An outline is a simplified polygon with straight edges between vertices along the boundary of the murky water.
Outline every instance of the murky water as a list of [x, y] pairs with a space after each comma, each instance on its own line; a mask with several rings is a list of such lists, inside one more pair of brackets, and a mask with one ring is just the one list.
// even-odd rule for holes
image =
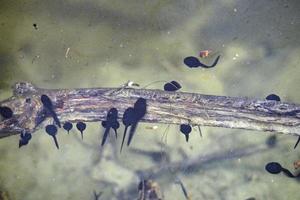
[[[29, 81], [40, 87], [49, 88], [116, 87], [131, 79], [142, 85], [158, 80], [176, 80], [181, 83], [183, 91], [207, 94], [263, 98], [271, 93], [276, 93], [285, 101], [300, 103], [299, 85], [300, 39], [300, 4], [297, 0], [267, 1], [248, 1], [228, 0], [224, 1], [188, 0], [164, 1], [160, 0], [148, 1], [115, 1], [111, 0], [71, 1], [10, 1], [1, 1], [0, 12], [0, 84], [1, 100], [11, 96], [10, 86], [16, 81]], [[293, 162], [299, 158], [299, 149], [293, 150], [296, 137], [279, 135], [276, 147], [270, 149], [264, 144], [270, 133], [202, 127], [203, 139], [199, 135], [197, 129], [193, 130], [188, 144], [180, 133], [177, 126], [171, 126], [167, 132], [167, 141], [161, 138], [168, 125], [158, 125], [158, 129], [150, 130], [146, 128], [150, 124], [141, 124], [130, 148], [125, 148], [120, 156], [118, 152], [120, 143], [111, 136], [110, 143], [103, 149], [98, 148], [104, 131], [97, 123], [89, 123], [82, 142], [78, 131], [72, 130], [69, 136], [60, 129], [58, 137], [61, 148], [57, 151], [52, 140], [42, 130], [35, 133], [29, 145], [19, 150], [17, 144], [20, 136], [12, 136], [0, 140], [0, 190], [10, 199], [32, 200], [37, 199], [93, 199], [93, 190], [104, 193], [100, 199], [137, 199], [137, 185], [142, 175], [152, 179], [158, 183], [165, 199], [185, 199], [180, 186], [174, 182], [177, 176], [181, 179], [193, 199], [245, 199], [251, 197], [258, 199], [297, 199], [299, 195], [299, 182], [282, 176], [272, 176], [264, 170], [265, 163], [275, 160], [293, 171]], [[221, 55], [220, 63], [213, 69], [190, 69], [182, 64], [183, 58], [190, 55], [197, 56], [200, 50], [209, 49]], [[162, 170], [166, 163], [189, 162], [197, 160], [190, 168], [176, 167], [174, 169]], [[162, 84], [157, 83], [149, 88], [162, 88]], [[166, 156], [160, 161], [160, 152], [165, 152]], [[206, 59], [209, 64], [214, 59]]]

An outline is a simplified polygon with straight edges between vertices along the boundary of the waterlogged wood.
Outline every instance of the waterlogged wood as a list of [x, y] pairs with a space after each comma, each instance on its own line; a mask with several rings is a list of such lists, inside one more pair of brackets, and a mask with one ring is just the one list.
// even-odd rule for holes
[[13, 110], [14, 115], [11, 119], [0, 121], [0, 137], [4, 137], [20, 133], [25, 130], [32, 133], [48, 124], [52, 122], [52, 117], [44, 115], [43, 108], [39, 97], [43, 94], [48, 95], [53, 102], [57, 115], [61, 122], [69, 121], [74, 122], [82, 121], [89, 122], [98, 122], [104, 120], [109, 109], [115, 106], [119, 111], [120, 120], [125, 109], [133, 105], [137, 98], [141, 97], [147, 99], [147, 113], [141, 122], [154, 123], [167, 123], [174, 124], [189, 123], [194, 126], [196, 125], [243, 129], [275, 132], [296, 135], [300, 135], [300, 105], [291, 103], [280, 102], [238, 97], [217, 96], [180, 92], [169, 92], [158, 90], [119, 88], [92, 88], [70, 89], [46, 89], [38, 88], [29, 83], [18, 83], [14, 86], [12, 98], [0, 102], [0, 106], [8, 106]]

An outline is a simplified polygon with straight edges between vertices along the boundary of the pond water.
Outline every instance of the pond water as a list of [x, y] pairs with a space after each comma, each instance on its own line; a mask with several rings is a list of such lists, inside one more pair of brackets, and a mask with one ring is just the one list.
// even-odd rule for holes
[[[52, 89], [65, 88], [118, 87], [131, 79], [143, 86], [157, 80], [178, 81], [182, 87], [180, 91], [227, 96], [245, 96], [264, 99], [268, 94], [274, 93], [280, 96], [282, 101], [300, 103], [300, 66], [300, 2], [296, 0], [254, 1], [225, 0], [221, 1], [207, 0], [187, 0], [117, 1], [113, 0], [17, 1], [3, 0], [0, 7], [0, 96], [2, 101], [11, 96], [11, 87], [15, 82], [28, 81], [39, 87]], [[286, 199], [297, 199], [299, 195], [299, 182], [282, 175], [271, 175], [265, 171], [266, 163], [274, 161], [295, 173], [293, 162], [300, 159], [299, 148], [293, 149], [297, 137], [278, 134], [276, 138], [276, 145], [271, 148], [265, 143], [272, 134], [263, 132], [206, 127], [202, 127], [203, 138], [199, 136], [197, 129], [193, 129], [187, 144], [177, 125], [171, 125], [166, 132], [167, 124], [139, 124], [136, 135], [130, 147], [125, 149], [119, 155], [120, 137], [116, 141], [112, 135], [104, 149], [99, 147], [104, 130], [98, 123], [87, 123], [83, 142], [78, 131], [72, 129], [68, 136], [64, 130], [59, 130], [57, 135], [61, 149], [56, 149], [51, 138], [42, 129], [34, 133], [29, 145], [18, 149], [19, 135], [0, 139], [0, 199], [10, 200], [59, 199], [95, 199], [93, 191], [102, 192], [100, 199], [138, 199], [138, 183], [143, 178], [153, 180], [159, 187], [164, 200], [185, 199], [184, 194], [176, 179], [180, 179], [192, 200], [208, 199], [243, 200], [248, 198], [281, 200]], [[214, 68], [188, 68], [183, 63], [183, 59], [188, 56], [198, 56], [201, 50], [212, 50], [211, 57], [200, 59], [207, 63], [212, 63], [217, 55], [221, 55], [219, 62]], [[148, 88], [163, 89], [163, 83], [155, 83]], [[153, 125], [157, 125], [158, 129], [148, 129]], [[184, 163], [193, 162], [188, 168]], [[122, 125], [118, 132], [123, 132], [124, 128]], [[165, 132], [168, 138], [162, 138]]]

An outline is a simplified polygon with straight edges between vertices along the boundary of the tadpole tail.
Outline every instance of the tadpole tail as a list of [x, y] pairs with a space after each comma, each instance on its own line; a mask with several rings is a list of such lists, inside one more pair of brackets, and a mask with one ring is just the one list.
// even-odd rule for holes
[[185, 134], [186, 143], [187, 141], [188, 143], [189, 138], [189, 134]]
[[282, 172], [284, 172], [284, 174], [291, 178], [295, 178], [296, 176], [293, 175], [288, 169], [282, 168]]
[[57, 148], [58, 150], [59, 148], [58, 142], [56, 136], [53, 136], [54, 141]]
[[126, 126], [124, 132], [121, 145], [120, 152], [121, 154], [123, 146], [126, 135], [128, 127], [129, 126]]
[[20, 149], [23, 145], [23, 141], [21, 140], [19, 140], [19, 147]]
[[295, 149], [300, 141], [300, 136], [298, 136], [298, 139], [294, 147], [294, 149]]
[[138, 123], [136, 122], [137, 123], [133, 123], [130, 129], [127, 143], [127, 146], [129, 146], [133, 137], [134, 134]]
[[81, 137], [83, 141], [83, 132], [81, 130]]
[[116, 140], [117, 138], [117, 131], [118, 130], [114, 129]]
[[213, 64], [211, 65], [206, 65], [202, 63], [199, 61], [199, 66], [203, 67], [204, 68], [212, 68], [216, 66], [220, 58], [220, 54], [215, 60]]
[[56, 114], [53, 110], [50, 110], [50, 112], [55, 122], [59, 128], [61, 128], [61, 124]]
[[102, 140], [101, 145], [102, 146], [105, 144], [106, 140], [107, 137], [109, 133], [109, 129], [110, 129], [108, 126], [105, 130]]

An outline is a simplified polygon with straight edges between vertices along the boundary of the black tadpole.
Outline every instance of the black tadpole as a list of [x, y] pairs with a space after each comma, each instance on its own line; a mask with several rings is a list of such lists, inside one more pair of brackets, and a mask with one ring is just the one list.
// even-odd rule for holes
[[215, 60], [212, 65], [207, 65], [200, 62], [198, 58], [191, 56], [185, 58], [184, 60], [184, 64], [191, 68], [203, 67], [204, 68], [212, 68], [216, 66], [220, 58], [220, 54]]
[[115, 108], [111, 108], [108, 112], [107, 114], [106, 121], [104, 121], [102, 122], [102, 126], [105, 127], [105, 131], [102, 139], [101, 145], [102, 147], [105, 143], [111, 127], [112, 128], [115, 130], [115, 134], [117, 134], [116, 130], [119, 126], [119, 123], [117, 122], [118, 114], [118, 110]]
[[65, 122], [63, 126], [63, 127], [67, 132], [69, 135], [69, 132], [73, 127], [72, 123], [68, 122]]
[[180, 89], [181, 87], [181, 86], [178, 82], [174, 81], [173, 81], [166, 83], [164, 86], [164, 91], [176, 91]]
[[23, 133], [21, 133], [20, 136], [19, 144], [19, 148], [23, 146], [28, 144], [28, 143], [31, 139], [32, 138], [31, 133], [27, 132]]
[[190, 125], [188, 124], [181, 124], [180, 127], [180, 132], [184, 134], [186, 139], [186, 141], [187, 143], [189, 139], [189, 135], [192, 129]]
[[51, 100], [48, 96], [43, 94], [42, 96], [41, 94], [41, 101], [45, 109], [46, 108], [47, 110], [53, 118], [58, 127], [61, 128], [61, 124], [54, 110], [53, 105]]
[[138, 99], [135, 103], [133, 109], [133, 122], [130, 128], [128, 140], [127, 142], [127, 146], [131, 145], [130, 144], [136, 129], [139, 121], [143, 118], [146, 113], [147, 108], [146, 99], [142, 98], [138, 98]]
[[126, 134], [128, 127], [132, 125], [134, 121], [134, 109], [131, 107], [130, 107], [126, 109], [123, 115], [122, 121], [125, 127], [125, 128], [122, 141], [121, 145], [120, 152], [121, 153], [123, 146], [126, 135]]
[[274, 94], [271, 94], [267, 96], [266, 99], [267, 100], [280, 101], [281, 101], [280, 97], [278, 95]]
[[266, 167], [265, 165], [265, 170], [272, 174], [280, 174], [278, 173], [282, 172], [288, 177], [292, 178], [296, 178], [300, 177], [300, 174], [296, 175], [296, 176], [291, 173], [288, 169], [282, 167], [279, 163], [275, 162], [269, 162], [271, 163], [267, 163]]
[[82, 139], [83, 141], [83, 132], [86, 128], [86, 124], [83, 122], [77, 122], [76, 126], [79, 131], [80, 131]]
[[13, 116], [13, 112], [9, 107], [3, 106], [4, 107], [0, 107], [0, 113], [3, 118], [8, 119], [12, 117]]
[[[118, 121], [114, 121], [112, 124], [112, 127], [110, 127], [114, 130], [116, 139], [117, 139], [117, 130], [120, 126], [119, 122]], [[102, 121], [101, 124], [103, 128], [106, 128], [107, 121]]]
[[58, 150], [59, 148], [59, 147], [56, 136], [57, 132], [57, 127], [54, 125], [47, 125], [45, 129], [48, 134], [53, 137], [53, 139], [57, 148]]

